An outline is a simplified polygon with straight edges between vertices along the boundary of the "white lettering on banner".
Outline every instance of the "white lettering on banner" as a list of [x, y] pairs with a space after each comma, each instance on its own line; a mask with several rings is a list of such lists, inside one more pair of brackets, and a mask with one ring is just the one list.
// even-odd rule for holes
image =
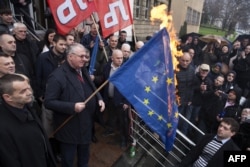
[[87, 4], [84, 2], [82, 1], [84, 0], [77, 0], [77, 2], [81, 10], [85, 10], [87, 8]]
[[[66, 24], [70, 21], [76, 16], [76, 12], [73, 5], [71, 0], [66, 0], [65, 2], [58, 6], [57, 11], [57, 15], [59, 19], [59, 20], [62, 24]], [[80, 9], [83, 10], [87, 9], [87, 3], [82, 1], [83, 0], [77, 0], [77, 3]], [[68, 10], [68, 14], [66, 16], [64, 13], [65, 10]]]
[[[110, 12], [104, 15], [104, 24], [105, 28], [109, 28], [119, 23], [118, 22], [117, 16], [115, 10], [116, 7], [118, 7], [121, 13], [122, 17], [123, 20], [127, 20], [129, 19], [129, 15], [126, 14], [126, 11], [122, 2], [122, 0], [120, 0], [111, 4], [109, 4], [109, 6]], [[108, 22], [108, 18], [112, 18], [112, 21]]]

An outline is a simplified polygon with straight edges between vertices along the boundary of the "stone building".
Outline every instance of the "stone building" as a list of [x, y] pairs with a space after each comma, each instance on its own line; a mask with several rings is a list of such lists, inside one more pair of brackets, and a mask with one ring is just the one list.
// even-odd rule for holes
[[[187, 24], [187, 33], [192, 32], [198, 32], [199, 30], [200, 22], [203, 8], [204, 0], [130, 0], [131, 6], [133, 9], [133, 15], [135, 34], [138, 40], [143, 40], [144, 42], [146, 36], [152, 35], [159, 30], [159, 22], [154, 22], [154, 25], [150, 20], [150, 12], [153, 7], [162, 4], [166, 4], [169, 8], [167, 12], [170, 10], [173, 17], [173, 21], [176, 32], [178, 33], [181, 27], [186, 20]], [[30, 5], [31, 17], [41, 25], [46, 28], [50, 27], [51, 22], [46, 15], [48, 13], [46, 0], [32, 0], [33, 4]], [[133, 33], [128, 33], [131, 34]]]

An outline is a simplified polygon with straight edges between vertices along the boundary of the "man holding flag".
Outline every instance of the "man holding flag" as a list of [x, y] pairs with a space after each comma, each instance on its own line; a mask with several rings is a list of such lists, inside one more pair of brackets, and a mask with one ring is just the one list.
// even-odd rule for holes
[[169, 43], [169, 36], [165, 28], [164, 28], [147, 43], [117, 71], [112, 75], [109, 79], [120, 92], [134, 107], [144, 121], [154, 132], [158, 133], [168, 152], [172, 149], [175, 137], [178, 120], [178, 107], [176, 103], [175, 93], [174, 74], [172, 60]]

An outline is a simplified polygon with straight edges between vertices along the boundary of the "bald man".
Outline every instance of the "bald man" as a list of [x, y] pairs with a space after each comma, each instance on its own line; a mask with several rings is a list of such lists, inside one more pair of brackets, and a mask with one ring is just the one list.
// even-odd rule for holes
[[[104, 89], [103, 95], [104, 101], [107, 106], [107, 112], [106, 110], [108, 116], [107, 118], [107, 122], [106, 126], [107, 128], [103, 135], [105, 137], [116, 134], [115, 133], [116, 126], [117, 127], [119, 127], [120, 135], [120, 144], [121, 148], [126, 148], [128, 139], [128, 126], [126, 126], [126, 117], [127, 119], [126, 112], [127, 114], [126, 109], [128, 108], [129, 104], [126, 100], [120, 93], [116, 87], [110, 82], [106, 85]], [[111, 59], [112, 61], [107, 64], [104, 69], [103, 76], [105, 80], [107, 79], [114, 73], [119, 69], [122, 64], [123, 60], [123, 54], [121, 50], [115, 49], [112, 54]], [[119, 122], [119, 125], [117, 125], [117, 122]]]
[[121, 49], [121, 50], [123, 54], [123, 63], [124, 63], [130, 58], [131, 54], [131, 46], [129, 44], [126, 43], [122, 44]]
[[[194, 68], [190, 64], [192, 60], [192, 59], [189, 53], [188, 52], [184, 52], [182, 56], [179, 58], [179, 62], [178, 67], [177, 65], [178, 70], [176, 70], [176, 77], [178, 85], [177, 86], [177, 95], [180, 97], [179, 106], [178, 108], [180, 113], [190, 121], [192, 109], [192, 101], [194, 89], [194, 86], [193, 86], [195, 78], [195, 72]], [[188, 130], [188, 124], [184, 121], [181, 118], [180, 120], [179, 127], [182, 132], [182, 133], [187, 134]]]

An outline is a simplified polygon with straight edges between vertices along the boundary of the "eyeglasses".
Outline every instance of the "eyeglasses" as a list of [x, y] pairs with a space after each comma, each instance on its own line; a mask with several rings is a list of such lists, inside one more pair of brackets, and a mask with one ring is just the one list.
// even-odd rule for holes
[[70, 53], [74, 55], [75, 55], [80, 58], [83, 59], [83, 58], [87, 58], [88, 60], [89, 56], [88, 55], [82, 54], [81, 55], [74, 53]]
[[20, 30], [17, 32], [23, 33], [27, 33], [27, 31]]
[[208, 72], [208, 70], [205, 70], [201, 69], [201, 71], [206, 72]]

